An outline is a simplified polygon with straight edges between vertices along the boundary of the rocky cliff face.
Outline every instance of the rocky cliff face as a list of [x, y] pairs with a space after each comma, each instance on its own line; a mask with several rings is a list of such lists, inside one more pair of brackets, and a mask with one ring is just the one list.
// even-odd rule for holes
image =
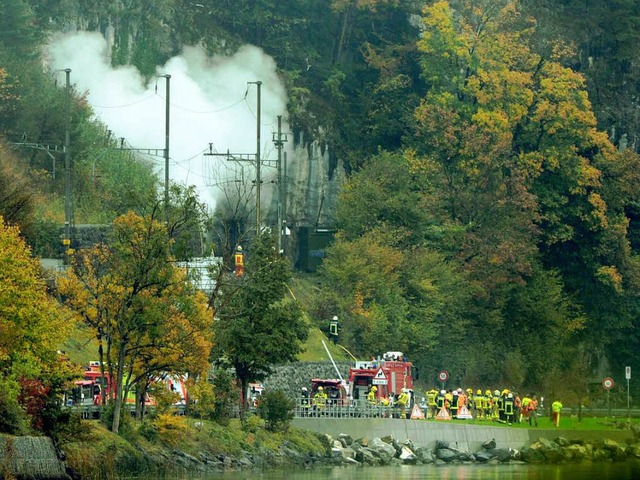
[[335, 222], [338, 191], [345, 182], [345, 172], [341, 161], [332, 159], [329, 151], [324, 144], [318, 141], [307, 143], [303, 140], [294, 147], [292, 154], [287, 157], [287, 219], [289, 226], [333, 227]]

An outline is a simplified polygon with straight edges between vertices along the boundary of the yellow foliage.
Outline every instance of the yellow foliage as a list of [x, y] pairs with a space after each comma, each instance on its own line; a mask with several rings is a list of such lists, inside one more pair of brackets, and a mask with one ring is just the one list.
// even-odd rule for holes
[[159, 414], [153, 423], [158, 432], [159, 438], [167, 444], [171, 446], [178, 446], [182, 440], [184, 440], [188, 433], [187, 417], [170, 414]]
[[622, 293], [622, 276], [618, 270], [615, 266], [601, 266], [598, 270], [596, 276], [600, 282], [614, 289], [616, 293]]
[[72, 319], [47, 292], [46, 284], [40, 274], [40, 266], [38, 261], [32, 257], [30, 250], [19, 235], [18, 227], [6, 226], [0, 215], [0, 373], [19, 372], [27, 376], [38, 373], [45, 368], [45, 364], [54, 364], [58, 362], [56, 351], [72, 327]]

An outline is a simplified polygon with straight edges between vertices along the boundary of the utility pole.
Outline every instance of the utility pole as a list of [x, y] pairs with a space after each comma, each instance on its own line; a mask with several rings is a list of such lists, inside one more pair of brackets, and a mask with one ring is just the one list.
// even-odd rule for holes
[[287, 139], [285, 134], [283, 139], [282, 128], [282, 115], [277, 115], [277, 121], [278, 127], [277, 134], [274, 134], [273, 138], [273, 142], [276, 147], [278, 152], [277, 163], [277, 174], [278, 196], [277, 208], [278, 242], [278, 250], [280, 253], [284, 253], [284, 230], [285, 226], [284, 211], [286, 200], [285, 194], [286, 174], [283, 178], [282, 152], [284, 143]]
[[164, 151], [165, 165], [165, 189], [164, 193], [165, 219], [165, 223], [168, 229], [169, 219], [169, 156], [170, 134], [170, 82], [171, 74], [165, 74], [164, 77], [166, 80], [166, 91], [165, 114], [165, 147]]
[[257, 84], [257, 114], [256, 135], [257, 141], [255, 162], [256, 164], [256, 235], [259, 236], [261, 232], [261, 226], [260, 228], [261, 218], [260, 208], [261, 198], [261, 142], [261, 89], [262, 81], [258, 81], [254, 82], [247, 82], [250, 84]]
[[283, 202], [282, 207], [283, 227], [283, 254], [287, 255], [286, 254], [287, 250], [287, 232], [288, 228], [287, 217], [287, 181], [288, 177], [287, 170], [287, 152], [284, 152], [283, 159], [284, 163], [283, 170], [283, 179], [284, 179], [282, 187], [283, 189]]
[[[261, 89], [262, 81], [246, 82], [257, 85], [257, 112], [256, 116], [257, 120], [256, 133], [256, 150], [255, 154], [239, 153], [231, 153], [228, 151], [225, 153], [214, 153], [211, 142], [209, 145], [209, 153], [203, 154], [206, 156], [225, 156], [227, 160], [240, 161], [251, 161], [255, 162], [256, 174], [256, 235], [260, 237], [261, 229], [261, 211], [260, 207], [261, 201], [261, 182], [262, 184], [261, 173], [262, 162], [260, 148], [261, 150]], [[265, 163], [270, 163], [268, 159]]]
[[71, 244], [71, 218], [72, 214], [71, 199], [71, 184], [70, 151], [70, 77], [71, 69], [68, 68], [64, 70], [66, 77], [66, 91], [65, 114], [65, 143], [64, 147], [65, 167], [65, 230], [63, 242], [65, 249], [64, 259], [67, 266], [70, 262]]
[[[166, 79], [165, 112], [165, 145], [164, 149], [154, 148], [124, 148], [124, 138], [121, 138], [120, 147], [118, 150], [123, 150], [133, 152], [139, 152], [158, 157], [164, 157], [165, 163], [164, 207], [165, 224], [168, 229], [169, 218], [169, 174], [170, 130], [170, 74], [166, 74], [158, 77], [159, 78], [163, 77]], [[157, 92], [157, 84], [156, 86], [156, 94]]]

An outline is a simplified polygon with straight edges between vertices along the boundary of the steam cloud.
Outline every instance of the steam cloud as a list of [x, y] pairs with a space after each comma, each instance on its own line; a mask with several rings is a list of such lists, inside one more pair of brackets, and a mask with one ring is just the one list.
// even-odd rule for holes
[[[261, 98], [261, 157], [268, 158], [273, 148], [271, 134], [276, 128], [276, 117], [281, 114], [286, 119], [286, 92], [277, 75], [275, 61], [255, 46], [242, 46], [235, 55], [208, 57], [201, 47], [187, 47], [180, 56], [171, 58], [166, 64], [157, 68], [158, 76], [170, 74], [170, 176], [173, 181], [196, 186], [202, 201], [214, 206], [215, 188], [211, 186], [211, 174], [213, 170], [224, 171], [228, 162], [223, 157], [203, 155], [212, 142], [214, 152], [256, 153], [256, 132], [257, 86], [247, 82], [262, 81]], [[103, 36], [94, 32], [80, 32], [55, 36], [48, 47], [48, 55], [51, 69], [71, 68], [70, 80], [80, 92], [86, 92], [97, 118], [108, 126], [118, 138], [123, 137], [132, 148], [163, 149], [165, 144], [165, 105], [166, 79], [161, 77], [146, 83], [139, 71], [132, 66], [112, 67], [108, 57], [107, 43]], [[164, 179], [164, 159], [155, 157], [159, 175]]]

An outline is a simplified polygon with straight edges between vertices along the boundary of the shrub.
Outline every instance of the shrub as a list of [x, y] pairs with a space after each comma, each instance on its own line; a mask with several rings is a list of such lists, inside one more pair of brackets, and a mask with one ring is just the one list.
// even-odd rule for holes
[[28, 417], [18, 402], [18, 397], [19, 387], [17, 383], [4, 379], [0, 379], [0, 433], [4, 433], [16, 435], [25, 434], [28, 430]]
[[248, 415], [245, 421], [243, 422], [242, 427], [245, 432], [256, 434], [261, 425], [262, 421], [260, 417], [255, 415]]
[[190, 403], [189, 407], [190, 411], [195, 417], [207, 419], [215, 421], [219, 424], [224, 425], [228, 424], [230, 417], [232, 416], [233, 408], [238, 402], [239, 398], [239, 393], [235, 383], [235, 377], [229, 370], [221, 369], [217, 369], [213, 377], [210, 381], [202, 380], [198, 381], [194, 386], [190, 388]]
[[152, 424], [157, 430], [159, 438], [167, 444], [171, 446], [177, 446], [187, 433], [187, 424], [184, 417], [171, 414], [159, 414]]
[[149, 421], [145, 420], [140, 426], [138, 432], [141, 436], [147, 440], [152, 442], [157, 440], [158, 436], [158, 429]]
[[283, 391], [279, 390], [267, 391], [263, 393], [258, 408], [258, 413], [261, 418], [265, 420], [265, 428], [270, 431], [287, 431], [294, 416], [294, 411], [295, 403], [293, 399], [288, 397]]

